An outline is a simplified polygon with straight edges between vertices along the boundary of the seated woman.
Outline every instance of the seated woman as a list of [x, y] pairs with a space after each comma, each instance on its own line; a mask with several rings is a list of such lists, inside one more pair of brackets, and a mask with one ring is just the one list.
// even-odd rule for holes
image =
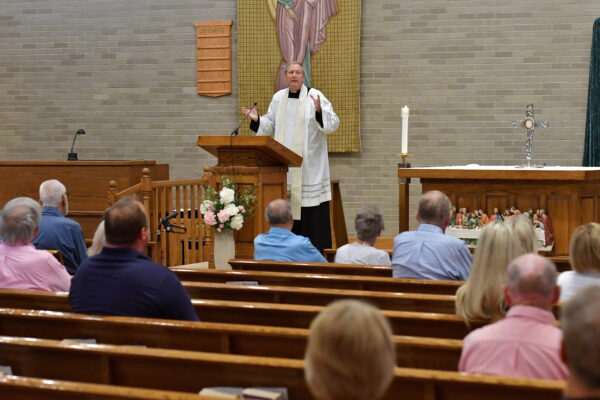
[[88, 248], [87, 252], [89, 257], [99, 254], [106, 243], [105, 231], [104, 226], [104, 220], [102, 220], [98, 226], [95, 232], [91, 246]]
[[593, 222], [579, 226], [574, 232], [571, 238], [569, 252], [569, 258], [573, 271], [566, 271], [560, 274], [557, 282], [561, 289], [560, 301], [565, 302], [569, 300], [583, 288], [593, 285], [600, 285], [600, 224]]
[[503, 287], [506, 277], [507, 266], [515, 258], [527, 252], [521, 245], [517, 236], [509, 224], [503, 222], [495, 221], [482, 230], [475, 252], [472, 267], [468, 279], [464, 285], [459, 288], [456, 294], [456, 313], [469, 325], [474, 321], [483, 321], [491, 322], [503, 318], [507, 308], [503, 300]]
[[355, 227], [357, 235], [357, 240], [353, 243], [344, 245], [337, 250], [335, 258], [335, 263], [361, 264], [378, 265], [391, 265], [391, 261], [387, 252], [373, 247], [378, 237], [384, 229], [384, 222], [381, 214], [377, 208], [368, 206], [362, 208], [357, 214], [355, 218]]
[[316, 400], [374, 400], [382, 397], [392, 380], [396, 363], [395, 350], [389, 323], [377, 308], [356, 300], [341, 300], [330, 304], [311, 322], [309, 338], [305, 356], [305, 377], [309, 388]]
[[537, 241], [533, 225], [531, 221], [527, 216], [521, 215], [513, 215], [506, 220], [516, 235], [525, 253], [537, 253]]

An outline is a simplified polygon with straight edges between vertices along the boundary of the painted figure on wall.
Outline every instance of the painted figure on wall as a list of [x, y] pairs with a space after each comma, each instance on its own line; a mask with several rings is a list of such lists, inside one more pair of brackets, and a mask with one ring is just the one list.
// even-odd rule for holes
[[336, 0], [266, 0], [269, 11], [275, 23], [281, 52], [283, 58], [279, 66], [276, 77], [276, 91], [289, 87], [286, 78], [286, 66], [290, 63], [296, 61], [302, 63], [305, 71], [304, 84], [308, 87], [312, 87], [310, 61], [311, 55], [319, 51], [321, 45], [325, 40], [325, 28], [330, 18], [337, 13]]

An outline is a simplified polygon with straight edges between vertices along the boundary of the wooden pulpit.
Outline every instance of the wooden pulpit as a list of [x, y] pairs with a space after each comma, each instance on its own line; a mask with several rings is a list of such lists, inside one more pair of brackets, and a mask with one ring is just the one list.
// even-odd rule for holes
[[[197, 145], [213, 155], [217, 157], [217, 165], [204, 168], [204, 176], [209, 184], [216, 189], [220, 189], [220, 181], [222, 176], [229, 176], [241, 190], [257, 184], [256, 194], [257, 198], [255, 211], [253, 217], [246, 221], [243, 228], [235, 233], [236, 241], [236, 258], [253, 258], [253, 240], [257, 235], [268, 231], [269, 226], [265, 218], [265, 206], [274, 199], [287, 197], [287, 187], [286, 176], [288, 167], [301, 167], [302, 157], [278, 142], [269, 136], [199, 136]], [[212, 249], [209, 245], [208, 256], [212, 261]]]

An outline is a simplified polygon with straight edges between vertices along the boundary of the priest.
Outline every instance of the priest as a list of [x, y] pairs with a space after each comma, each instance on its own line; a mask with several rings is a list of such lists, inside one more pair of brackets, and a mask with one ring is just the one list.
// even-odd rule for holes
[[339, 120], [330, 102], [319, 90], [304, 86], [304, 71], [300, 62], [291, 62], [286, 69], [287, 88], [276, 92], [265, 115], [259, 116], [255, 109], [242, 108], [243, 113], [251, 119], [250, 129], [260, 135], [274, 136], [276, 140], [303, 157], [303, 162], [301, 168], [290, 168], [287, 179], [289, 196], [292, 206], [292, 213], [296, 219], [292, 231], [296, 234], [308, 237], [319, 252], [331, 247], [331, 238], [329, 204], [331, 199], [330, 180], [326, 135], [334, 132], [339, 127]]

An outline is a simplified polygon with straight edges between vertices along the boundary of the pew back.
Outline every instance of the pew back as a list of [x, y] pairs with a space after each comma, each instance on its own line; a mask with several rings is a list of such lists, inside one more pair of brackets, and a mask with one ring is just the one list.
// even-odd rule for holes
[[[119, 346], [74, 344], [45, 340], [27, 340], [9, 337], [0, 337], [0, 363], [11, 365], [17, 374], [50, 379], [77, 380], [76, 381], [189, 392], [197, 392], [201, 387], [214, 385], [225, 386], [286, 386], [292, 400], [312, 399], [304, 382], [303, 361], [263, 357], [252, 357], [158, 349], [143, 349]], [[466, 375], [453, 372], [396, 368], [394, 380], [384, 399], [424, 400], [429, 399], [507, 399], [516, 400], [559, 399], [564, 382], [517, 379]]]
[[[384, 277], [388, 278], [392, 276], [392, 270], [391, 266], [377, 265], [343, 264], [333, 263], [311, 262], [295, 262], [243, 259], [236, 259], [228, 261], [234, 270], [247, 271], [280, 272], [328, 274], [351, 276], [367, 276]], [[183, 264], [180, 268], [186, 268]]]
[[300, 287], [379, 291], [410, 293], [448, 294], [453, 295], [464, 282], [456, 281], [439, 281], [403, 278], [399, 279], [367, 276], [348, 276], [324, 274], [309, 274], [281, 272], [239, 271], [207, 270], [191, 269], [175, 267], [172, 269], [182, 281], [190, 281], [224, 283], [231, 281], [255, 281], [262, 285], [271, 285]]
[[[0, 335], [25, 337], [34, 336], [38, 338], [59, 340], [66, 339], [95, 339], [98, 343], [121, 345], [141, 345], [150, 347], [221, 353], [303, 359], [308, 337], [308, 329], [302, 329], [202, 322], [177, 321], [130, 317], [94, 316], [80, 314], [0, 308]], [[399, 366], [456, 371], [463, 343], [460, 340], [395, 336], [394, 339]]]
[[310, 288], [279, 286], [242, 285], [219, 283], [191, 282], [182, 282], [191, 298], [271, 303], [290, 304], [320, 305], [324, 306], [333, 301], [346, 298], [353, 298], [371, 303], [382, 309], [404, 311], [427, 312], [455, 314], [455, 296], [412, 293], [402, 293], [350, 290]]
[[[206, 322], [214, 322], [255, 325], [278, 326], [297, 328], [308, 328], [312, 320], [324, 307], [320, 306], [255, 303], [231, 301], [191, 299], [193, 304], [200, 319]], [[393, 332], [397, 335], [432, 337], [455, 339], [461, 339], [468, 333], [468, 329], [462, 320], [455, 315], [401, 311], [383, 310], [383, 314], [389, 319]], [[71, 311], [66, 293], [58, 293], [0, 289], [0, 303], [6, 307], [15, 308], [60, 311]], [[475, 328], [482, 324], [474, 324]]]
[[0, 377], [0, 397], [4, 399], [17, 400], [219, 400], [214, 398], [188, 393], [137, 388], [66, 381], [54, 380], [50, 381], [43, 379], [10, 375]]

